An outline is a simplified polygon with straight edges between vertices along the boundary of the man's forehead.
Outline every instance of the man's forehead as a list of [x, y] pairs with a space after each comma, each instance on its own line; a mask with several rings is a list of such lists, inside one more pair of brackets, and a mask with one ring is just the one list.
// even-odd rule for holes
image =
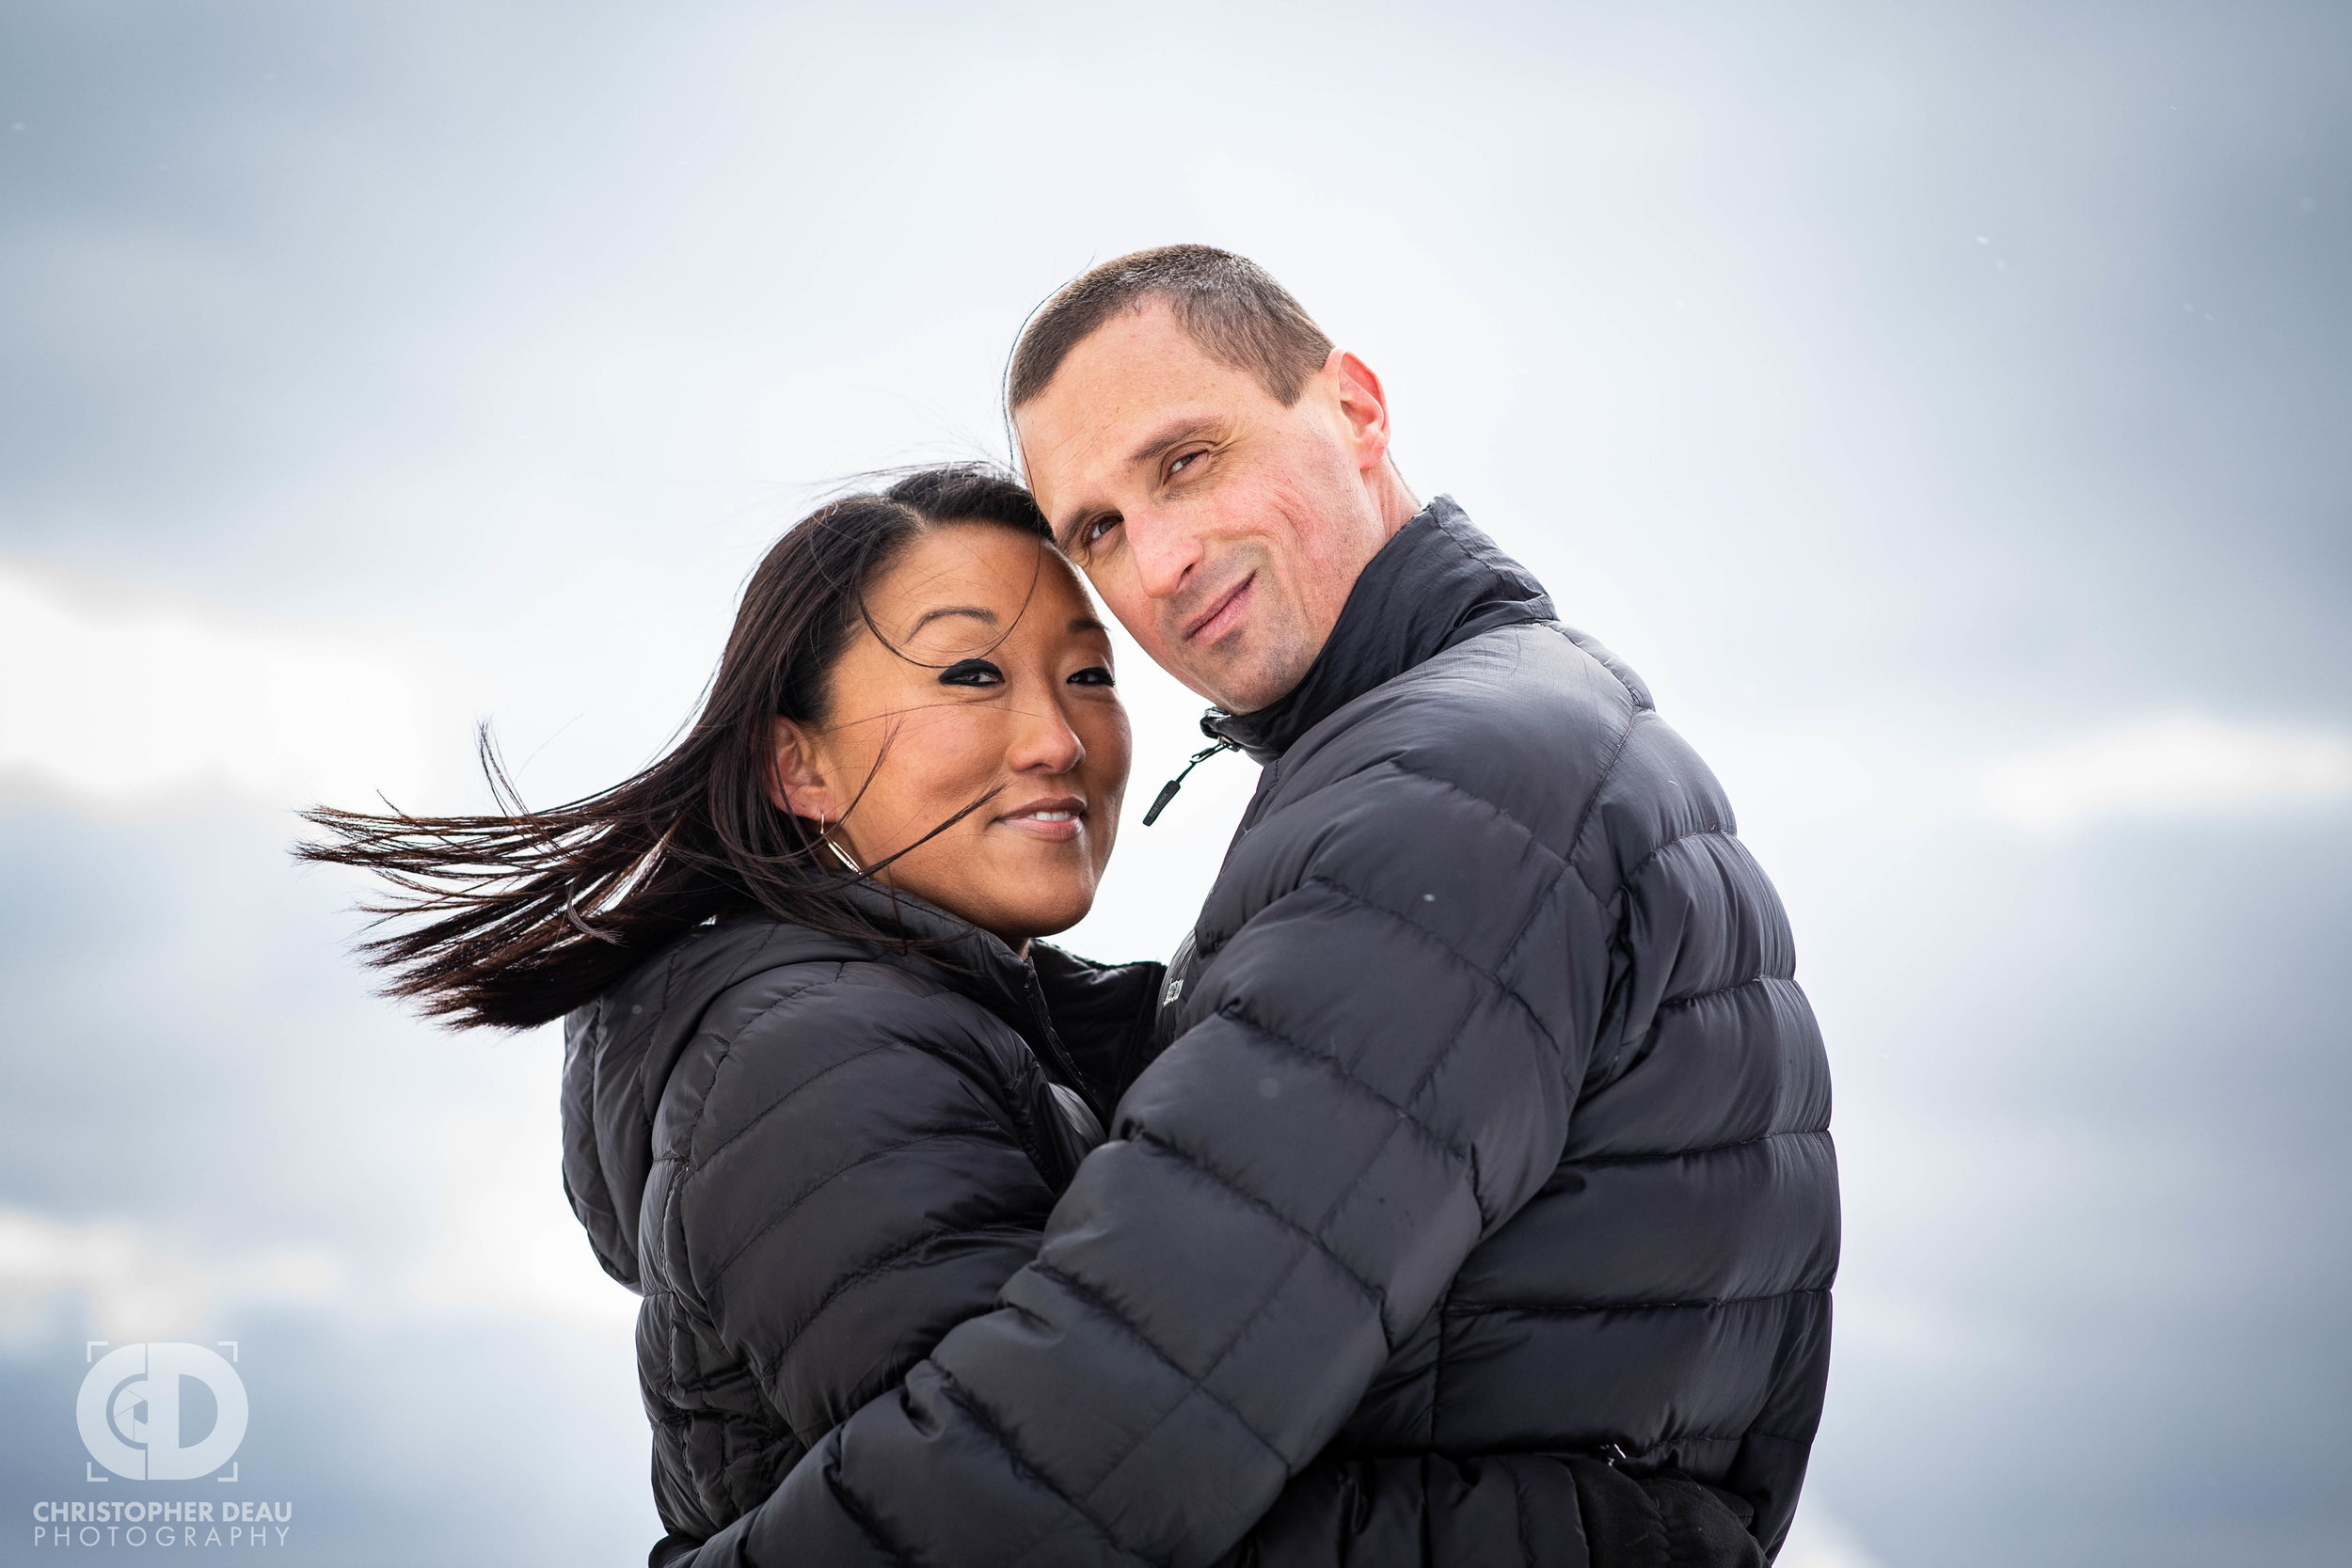
[[1255, 377], [1206, 355], [1162, 303], [1150, 312], [1126, 312], [1107, 323], [1075, 345], [1042, 392], [1014, 413], [1014, 425], [1034, 486], [1042, 489], [1102, 479], [1152, 455], [1176, 426], [1204, 426], [1231, 420], [1260, 388]]
[[1071, 347], [1039, 401], [1049, 399], [1057, 385], [1073, 376], [1080, 378], [1161, 373], [1189, 366], [1206, 369], [1218, 363], [1200, 347], [1167, 300], [1152, 299], [1108, 316]]

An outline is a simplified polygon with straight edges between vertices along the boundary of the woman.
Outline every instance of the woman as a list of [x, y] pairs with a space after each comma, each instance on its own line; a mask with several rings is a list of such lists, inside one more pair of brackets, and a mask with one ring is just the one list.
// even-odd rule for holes
[[461, 1022], [519, 1028], [565, 1018], [565, 1189], [608, 1273], [644, 1295], [637, 1339], [667, 1560], [759, 1503], [824, 1433], [898, 1381], [954, 1323], [990, 1308], [1001, 1283], [1034, 1255], [1044, 1220], [1140, 1059], [1161, 965], [1092, 966], [1038, 942], [1086, 914], [1113, 845], [1131, 750], [1106, 633], [1025, 490], [977, 467], [933, 469], [822, 508], [778, 542], [750, 581], [703, 714], [672, 753], [616, 788], [554, 811], [442, 820], [313, 812], [334, 839], [306, 856], [378, 869], [412, 896], [393, 908], [427, 921], [369, 944], [401, 993]]

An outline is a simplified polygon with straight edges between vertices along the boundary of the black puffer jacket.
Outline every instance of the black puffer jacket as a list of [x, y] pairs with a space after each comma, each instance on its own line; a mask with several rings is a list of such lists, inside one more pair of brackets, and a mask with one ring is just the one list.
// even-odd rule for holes
[[953, 1324], [990, 1309], [1005, 1278], [1032, 1258], [1053, 1203], [1102, 1131], [1090, 1104], [1146, 1043], [1160, 964], [1096, 968], [1039, 943], [1029, 962], [920, 904], [860, 888], [853, 895], [914, 935], [954, 940], [904, 957], [757, 917], [731, 920], [695, 931], [566, 1022], [564, 1188], [607, 1272], [644, 1295], [637, 1338], [659, 1513], [679, 1545], [706, 1538], [767, 1497], [812, 1443], [899, 1379]]
[[1163, 1052], [1122, 1099], [1110, 1132], [1056, 1206], [1037, 1257], [1006, 1278], [998, 1307], [956, 1325], [903, 1382], [825, 1435], [775, 1493], [693, 1553], [693, 1565], [1205, 1563], [1228, 1552], [1258, 1563], [1453, 1564], [1725, 1561], [1720, 1487], [1775, 1550], [1792, 1513], [1821, 1405], [1838, 1227], [1827, 1070], [1777, 897], [1734, 835], [1731, 811], [1708, 769], [1655, 714], [1643, 685], [1591, 641], [1558, 626], [1540, 588], [1441, 499], [1368, 566], [1306, 682], [1276, 707], [1221, 726], [1268, 767], [1203, 912], [1163, 992]]
[[1645, 685], [1592, 639], [1559, 626], [1540, 585], [1440, 497], [1367, 568], [1325, 654], [1296, 691], [1266, 711], [1205, 725], [1268, 766], [1200, 922], [1170, 968], [1159, 1038], [1219, 1038], [1272, 1060], [1378, 1022], [1328, 980], [1275, 979], [1273, 923], [1321, 922], [1331, 949], [1412, 976], [1385, 992], [1427, 1034], [1387, 1057], [1353, 1051], [1351, 1093], [1384, 1092], [1469, 1169], [1480, 1233], [1432, 1312], [1395, 1344], [1359, 1408], [1236, 1556], [1260, 1564], [1731, 1561], [1699, 1488], [1726, 1497], [1768, 1554], [1786, 1538], [1820, 1414], [1840, 1226], [1827, 1065], [1777, 895], [1735, 834], [1730, 806], [1706, 765], [1656, 715]]

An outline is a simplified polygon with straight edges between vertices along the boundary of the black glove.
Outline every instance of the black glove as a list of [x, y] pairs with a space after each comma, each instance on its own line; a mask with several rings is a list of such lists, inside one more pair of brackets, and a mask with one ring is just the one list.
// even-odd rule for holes
[[1638, 1478], [1601, 1460], [1579, 1457], [1566, 1461], [1576, 1486], [1592, 1568], [1765, 1568], [1761, 1546], [1747, 1530], [1755, 1510], [1738, 1495], [1704, 1485], [1675, 1468]]

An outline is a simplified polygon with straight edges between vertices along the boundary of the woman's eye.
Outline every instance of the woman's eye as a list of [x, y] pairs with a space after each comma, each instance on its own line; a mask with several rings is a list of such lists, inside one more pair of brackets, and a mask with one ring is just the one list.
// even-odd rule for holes
[[1111, 687], [1116, 683], [1111, 670], [1104, 666], [1095, 666], [1079, 671], [1071, 676], [1069, 684], [1087, 686]]
[[1003, 684], [1002, 671], [991, 661], [978, 658], [967, 658], [952, 664], [940, 673], [939, 680], [941, 685], [974, 687], [986, 687]]

